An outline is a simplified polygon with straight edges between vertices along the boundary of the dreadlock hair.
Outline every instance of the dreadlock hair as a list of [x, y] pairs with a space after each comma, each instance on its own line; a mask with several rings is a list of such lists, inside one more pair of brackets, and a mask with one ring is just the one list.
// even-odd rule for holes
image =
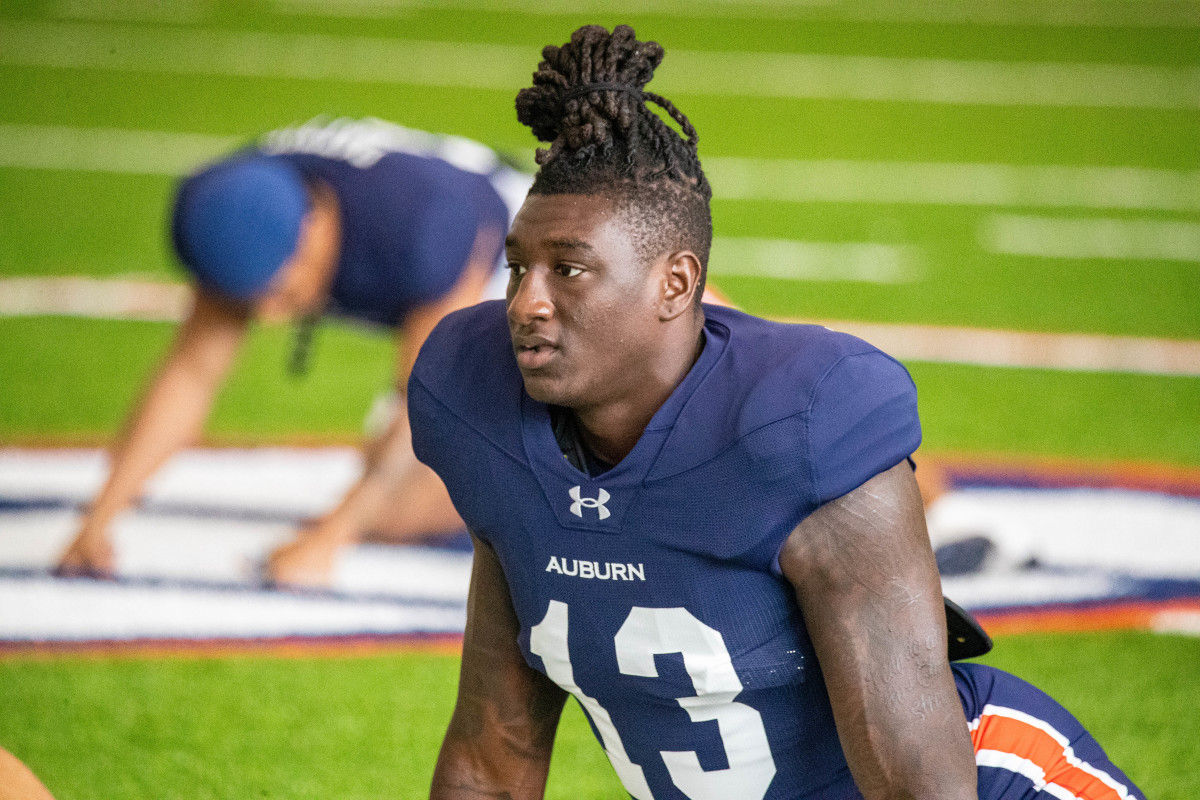
[[[665, 253], [687, 248], [696, 254], [702, 267], [695, 302], [702, 296], [712, 235], [710, 187], [701, 167], [697, 150], [698, 134], [688, 119], [668, 100], [644, 89], [665, 54], [658, 42], [639, 42], [631, 26], [619, 25], [610, 33], [600, 25], [581, 26], [562, 47], [550, 45], [542, 49], [543, 58], [533, 76], [533, 86], [520, 91], [516, 98], [517, 116], [549, 149], [538, 149], [536, 159], [539, 166], [530, 194], [600, 194], [610, 197], [631, 228], [639, 255], [648, 262]], [[686, 140], [648, 107], [647, 100], [661, 107], [680, 127]]]

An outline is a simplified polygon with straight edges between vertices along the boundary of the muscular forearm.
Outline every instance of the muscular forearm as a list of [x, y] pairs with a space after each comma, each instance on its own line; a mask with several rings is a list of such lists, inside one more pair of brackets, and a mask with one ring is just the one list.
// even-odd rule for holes
[[457, 711], [438, 758], [430, 794], [431, 800], [477, 800], [481, 798], [503, 798], [507, 800], [542, 800], [549, 766], [550, 745], [553, 739], [553, 727], [544, 747], [531, 748], [524, 744], [529, 738], [531, 731], [509, 731], [507, 736], [503, 731], [504, 723], [496, 720], [491, 726], [478, 727], [478, 721], [463, 723], [461, 714]]
[[975, 765], [967, 727], [946, 656], [945, 614], [938, 578], [924, 525], [921, 499], [908, 464], [903, 463], [818, 509], [797, 528], [780, 554], [781, 568], [792, 583], [824, 675], [842, 747], [859, 789], [868, 800], [919, 798], [923, 800], [973, 800], [975, 796]]
[[859, 789], [868, 800], [919, 798], [923, 800], [973, 800], [976, 796], [974, 763], [965, 720], [949, 670], [942, 640], [897, 640], [896, 633], [878, 629], [862, 642], [874, 653], [872, 669], [826, 657], [821, 661], [835, 711], [840, 741]]
[[540, 800], [543, 796], [555, 734], [567, 693], [525, 663], [517, 643], [519, 627], [499, 561], [489, 545], [476, 540], [462, 661], [455, 711], [440, 753], [431, 790], [431, 800], [476, 800], [480, 798], [505, 798], [509, 800]]

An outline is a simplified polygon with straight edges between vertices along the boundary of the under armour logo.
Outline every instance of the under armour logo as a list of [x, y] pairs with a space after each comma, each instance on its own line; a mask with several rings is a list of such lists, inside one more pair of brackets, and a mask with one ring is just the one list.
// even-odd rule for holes
[[611, 515], [605, 504], [610, 498], [610, 494], [602, 488], [598, 489], [598, 498], [581, 497], [581, 486], [576, 485], [569, 490], [569, 494], [574, 501], [569, 510], [575, 515], [582, 518], [584, 507], [597, 509], [599, 519], [604, 520]]

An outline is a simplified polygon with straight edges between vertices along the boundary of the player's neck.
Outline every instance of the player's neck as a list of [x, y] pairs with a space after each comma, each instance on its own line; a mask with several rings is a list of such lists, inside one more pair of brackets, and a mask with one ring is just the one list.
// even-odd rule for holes
[[702, 352], [704, 343], [703, 331], [701, 326], [677, 344], [663, 349], [663, 357], [644, 365], [645, 373], [643, 380], [639, 381], [637, 391], [600, 405], [573, 409], [584, 444], [600, 460], [615, 465], [631, 452], [649, 422], [686, 376]]

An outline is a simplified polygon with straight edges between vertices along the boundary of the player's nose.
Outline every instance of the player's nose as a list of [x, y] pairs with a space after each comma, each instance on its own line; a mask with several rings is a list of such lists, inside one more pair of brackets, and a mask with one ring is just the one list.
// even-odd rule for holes
[[553, 316], [554, 308], [544, 270], [531, 268], [510, 283], [507, 311], [510, 324], [519, 325], [527, 325], [536, 320], [545, 320]]

